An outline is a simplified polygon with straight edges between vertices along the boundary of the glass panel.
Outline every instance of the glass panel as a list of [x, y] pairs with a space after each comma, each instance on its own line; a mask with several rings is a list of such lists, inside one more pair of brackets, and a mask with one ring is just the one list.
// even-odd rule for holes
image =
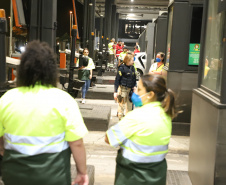
[[222, 65], [223, 46], [222, 48], [223, 40], [223, 31], [225, 12], [219, 13], [220, 14], [217, 13], [218, 7], [218, 1], [214, 0], [210, 0], [209, 2], [208, 13], [208, 17], [206, 31], [205, 45], [204, 54], [205, 61], [204, 70], [204, 75], [202, 81], [202, 85], [203, 85], [219, 94], [220, 94], [220, 90], [222, 74]]
[[166, 60], [166, 65], [169, 66], [170, 54], [171, 37], [172, 29], [173, 12], [173, 6], [171, 6], [169, 10], [169, 14], [168, 27], [167, 42], [167, 49], [166, 53], [167, 51], [166, 55], [167, 53]]

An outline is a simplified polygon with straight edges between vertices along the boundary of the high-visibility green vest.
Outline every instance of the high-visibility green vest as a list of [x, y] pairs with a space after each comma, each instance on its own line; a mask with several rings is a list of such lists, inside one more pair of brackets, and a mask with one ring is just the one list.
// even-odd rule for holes
[[168, 151], [168, 145], [170, 140], [172, 127], [171, 120], [170, 116], [166, 114], [161, 106], [161, 102], [153, 102], [144, 105], [128, 113], [119, 123], [112, 127], [107, 131], [107, 135], [111, 146], [115, 147], [120, 146], [122, 150], [122, 156], [125, 158], [137, 163], [147, 163], [158, 162], [163, 161]]
[[[68, 142], [81, 139], [88, 132], [76, 102], [69, 94], [57, 88], [44, 86], [37, 83], [34, 87], [19, 87], [8, 91], [0, 98], [0, 137], [4, 135], [4, 147], [6, 151], [3, 158], [2, 172], [3, 180], [9, 184], [22, 184], [27, 181], [25, 184], [42, 184], [56, 184], [56, 180], [61, 184], [65, 184], [66, 177], [70, 183], [70, 151]], [[22, 182], [15, 182], [18, 178]]]
[[112, 55], [114, 54], [113, 47], [114, 43], [112, 42], [111, 42], [108, 44], [109, 54]]
[[119, 58], [122, 62], [123, 61], [127, 53], [128, 52], [121, 52], [119, 56]]

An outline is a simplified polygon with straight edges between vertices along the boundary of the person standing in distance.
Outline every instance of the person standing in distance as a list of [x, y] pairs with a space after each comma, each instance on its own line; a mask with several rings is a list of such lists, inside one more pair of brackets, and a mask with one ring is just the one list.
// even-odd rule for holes
[[126, 115], [120, 122], [109, 129], [106, 134], [105, 141], [107, 143], [114, 147], [120, 146], [116, 160], [115, 185], [129, 185], [133, 184], [144, 185], [166, 185], [167, 169], [167, 165], [165, 157], [168, 152], [168, 147], [170, 140], [172, 128], [172, 120], [176, 115], [174, 94], [171, 90], [166, 88], [166, 83], [164, 79], [161, 75], [149, 75], [151, 74], [142, 76], [138, 83], [138, 87], [131, 97], [133, 104], [138, 107]]
[[122, 64], [126, 55], [128, 51], [128, 47], [125, 46], [123, 49], [123, 52], [121, 52], [118, 59], [119, 59], [118, 62], [118, 67]]
[[140, 51], [140, 47], [137, 41], [136, 44], [136, 45], [138, 48], [137, 47], [138, 51]]
[[115, 40], [113, 37], [111, 41], [108, 45], [109, 55], [108, 59], [107, 70], [109, 70], [113, 69], [114, 65], [114, 60], [116, 57], [115, 44]]
[[[18, 68], [17, 87], [6, 92], [0, 99], [0, 147], [3, 155], [2, 168], [2, 178], [5, 185], [38, 185], [42, 184], [55, 185], [68, 185], [75, 184], [88, 185], [89, 181], [86, 169], [86, 153], [82, 138], [88, 133], [76, 101], [66, 92], [56, 88], [58, 79], [57, 67], [55, 55], [50, 47], [46, 43], [42, 43], [38, 41], [32, 41], [26, 46], [26, 50], [21, 57], [21, 62]], [[72, 183], [71, 181], [71, 173], [70, 168], [71, 152], [74, 158], [78, 174]]]
[[164, 62], [165, 54], [161, 52], [159, 52], [156, 56], [156, 61], [155, 63], [151, 65], [149, 72], [150, 74], [154, 73], [152, 74], [157, 74], [162, 75], [162, 69], [164, 66]]
[[[78, 71], [78, 79], [84, 81], [85, 81], [85, 83], [82, 87], [82, 99], [81, 103], [85, 104], [86, 103], [85, 101], [85, 97], [88, 90], [90, 86], [91, 78], [92, 80], [93, 69], [95, 69], [95, 66], [92, 58], [88, 57], [88, 54], [89, 56], [89, 51], [86, 47], [83, 51], [83, 55], [88, 58], [89, 62], [88, 61], [88, 66], [84, 67], [85, 66], [80, 67]], [[78, 64], [76, 65], [79, 65], [79, 60], [77, 62]]]
[[118, 100], [118, 116], [120, 121], [124, 115], [124, 110], [125, 112], [125, 114], [132, 110], [132, 104], [129, 100], [129, 94], [132, 88], [133, 89], [136, 85], [136, 79], [135, 70], [133, 64], [134, 63], [132, 54], [127, 54], [124, 59], [122, 66], [121, 64], [120, 66], [117, 73], [114, 86], [115, 86], [114, 91], [114, 99], [117, 100]]

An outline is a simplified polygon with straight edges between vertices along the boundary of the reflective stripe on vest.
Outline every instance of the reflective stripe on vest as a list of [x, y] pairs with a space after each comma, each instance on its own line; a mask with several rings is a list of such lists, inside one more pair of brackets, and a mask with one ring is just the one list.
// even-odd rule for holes
[[123, 148], [122, 153], [124, 158], [125, 156], [125, 158], [138, 163], [145, 163], [158, 162], [162, 161], [165, 157], [167, 153], [164, 153], [155, 155], [145, 156], [139, 155], [134, 153], [129, 150], [125, 149], [122, 147]]
[[69, 146], [68, 142], [66, 141], [64, 141], [65, 133], [60, 134], [55, 136], [48, 137], [44, 137], [22, 136], [17, 136], [10, 134], [6, 134], [8, 133], [4, 134], [5, 144], [5, 149], [14, 150], [23, 154], [30, 155], [35, 155], [45, 153], [55, 153], [60, 152], [68, 148]]
[[153, 155], [153, 153], [162, 152], [168, 152], [168, 145], [159, 145], [155, 146], [143, 145], [138, 144], [134, 142], [129, 139], [127, 139], [122, 146], [123, 147], [128, 150], [130, 150], [134, 153], [140, 154], [143, 155]]
[[162, 161], [165, 157], [168, 151], [168, 145], [159, 145], [155, 146], [143, 145], [135, 143], [126, 137], [120, 129], [119, 125], [118, 124], [116, 125], [110, 129], [107, 132], [111, 142], [110, 144], [115, 147], [117, 147], [119, 144], [123, 150], [123, 157], [124, 157], [132, 161], [142, 163], [154, 162], [158, 162]]
[[108, 134], [111, 139], [111, 145], [115, 147], [116, 147], [120, 144], [118, 143], [122, 144], [122, 142], [126, 139], [127, 139], [121, 131], [120, 132], [116, 132], [120, 130], [119, 125], [118, 125], [113, 126], [117, 129], [113, 130], [113, 129], [108, 130]]

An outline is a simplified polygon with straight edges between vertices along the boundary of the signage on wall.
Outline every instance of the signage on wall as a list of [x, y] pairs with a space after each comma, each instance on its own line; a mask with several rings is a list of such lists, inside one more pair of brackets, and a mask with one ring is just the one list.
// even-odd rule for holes
[[194, 44], [196, 43], [192, 43], [190, 44], [189, 45], [189, 60], [188, 65], [199, 65], [199, 61], [200, 49], [200, 44], [198, 43]]

